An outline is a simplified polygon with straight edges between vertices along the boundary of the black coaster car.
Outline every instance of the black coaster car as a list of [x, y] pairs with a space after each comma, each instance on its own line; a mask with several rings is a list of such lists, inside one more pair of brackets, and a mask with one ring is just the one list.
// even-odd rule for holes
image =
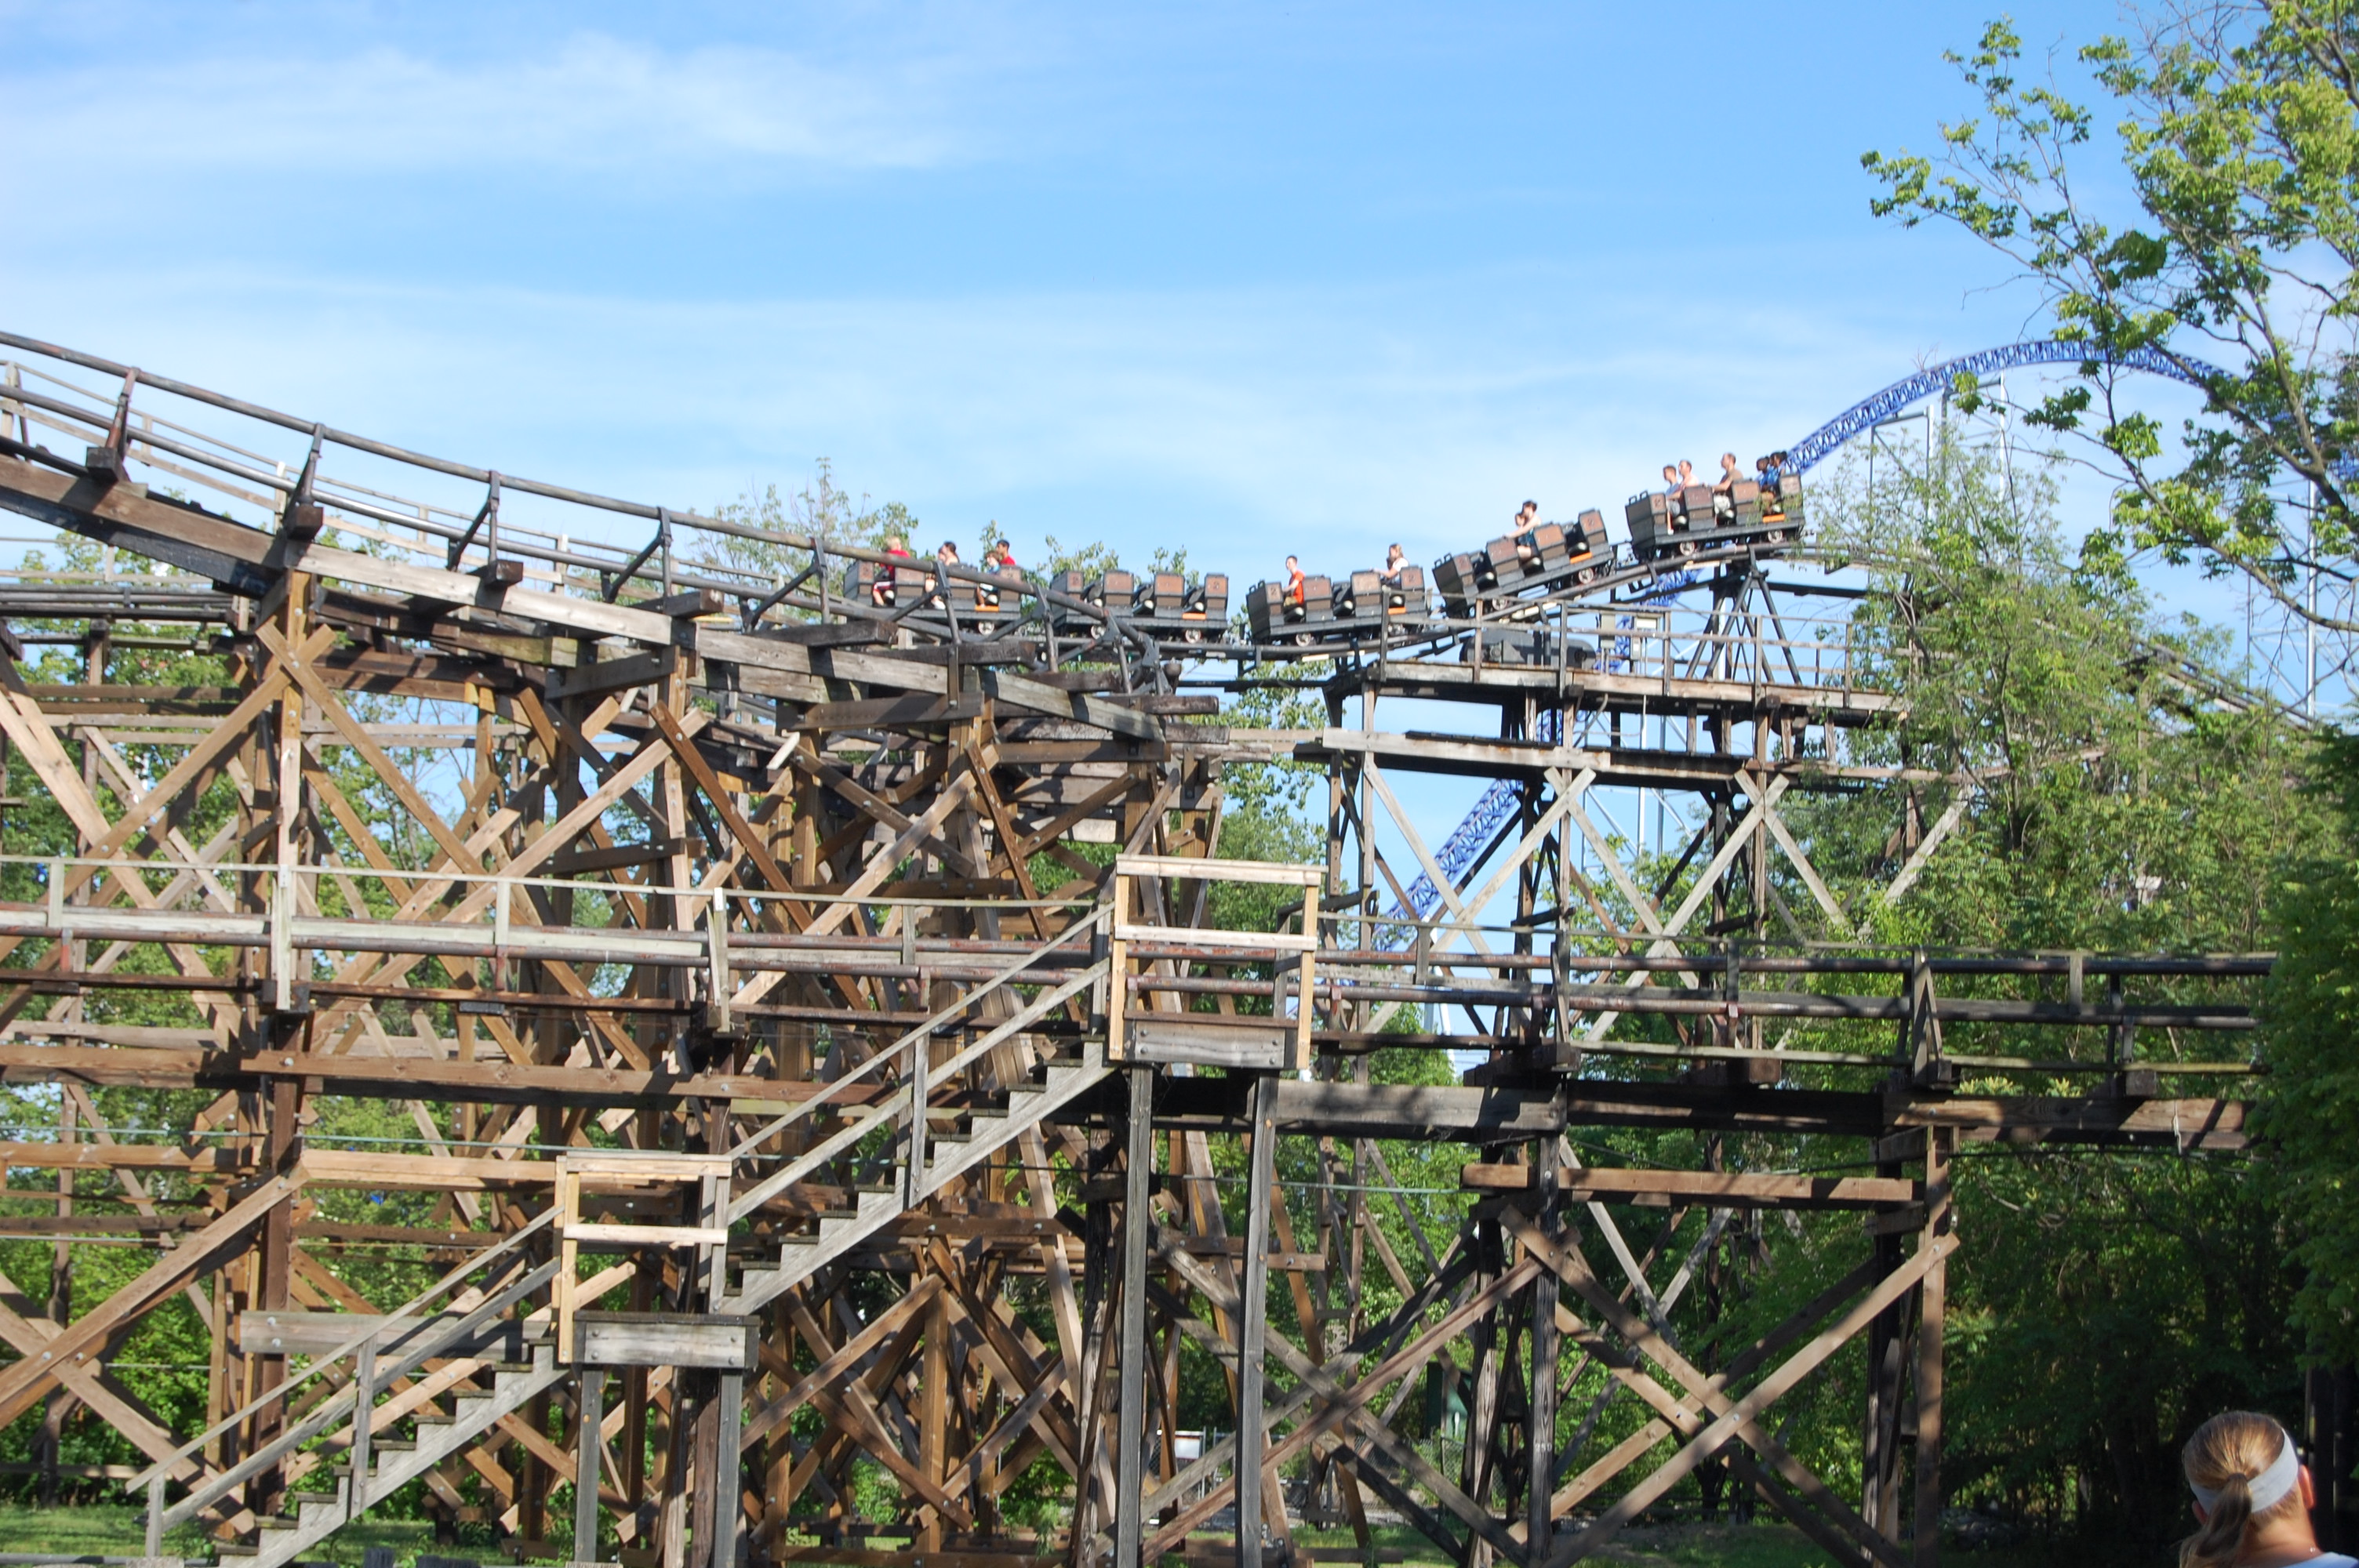
[[1259, 644], [1290, 643], [1308, 646], [1319, 639], [1311, 629], [1331, 623], [1332, 583], [1325, 576], [1306, 576], [1299, 602], [1290, 596], [1286, 582], [1272, 579], [1259, 584], [1248, 594], [1246, 609], [1251, 640]]
[[1790, 538], [1798, 537], [1804, 522], [1802, 485], [1799, 475], [1778, 475], [1769, 489], [1758, 496], [1765, 529], [1764, 537], [1769, 543], [1782, 543]]
[[1492, 540], [1481, 553], [1462, 553], [1436, 563], [1435, 579], [1445, 612], [1453, 619], [1473, 619], [1479, 607], [1490, 608], [1511, 600], [1544, 598], [1590, 583], [1611, 564], [1611, 554], [1602, 514], [1593, 509], [1582, 512], [1570, 529], [1559, 523], [1542, 523], [1522, 532]]
[[1246, 600], [1249, 633], [1256, 644], [1277, 647], [1343, 647], [1380, 642], [1387, 633], [1423, 629], [1431, 613], [1422, 568], [1405, 566], [1396, 581], [1389, 582], [1375, 569], [1354, 571], [1340, 580], [1316, 576], [1305, 578], [1301, 603], [1290, 602], [1285, 582], [1269, 581], [1257, 585]]
[[1778, 546], [1795, 537], [1800, 526], [1800, 485], [1798, 478], [1780, 478], [1767, 492], [1756, 481], [1738, 480], [1724, 493], [1706, 485], [1688, 485], [1673, 494], [1649, 491], [1632, 497], [1625, 509], [1635, 556], [1644, 561], [1692, 555], [1743, 545]]
[[[1050, 575], [1047, 587], [1070, 599], [1079, 600], [1095, 609], [1105, 610], [1111, 605], [1115, 611], [1127, 611], [1136, 586], [1131, 573], [1113, 570], [1094, 579], [1085, 579], [1080, 571], [1069, 570]], [[1048, 608], [1051, 623], [1060, 635], [1084, 638], [1094, 637], [1103, 628], [1103, 622], [1064, 606], [1052, 604]]]
[[846, 598], [868, 603], [876, 608], [898, 610], [914, 603], [929, 602], [929, 608], [940, 609], [940, 597], [935, 590], [935, 575], [929, 565], [921, 565], [914, 556], [887, 566], [864, 561], [849, 563], [842, 577], [842, 591]]
[[1132, 590], [1129, 617], [1133, 623], [1158, 639], [1196, 643], [1220, 640], [1224, 633], [1228, 611], [1228, 580], [1223, 574], [1208, 574], [1192, 589], [1179, 573], [1158, 572], [1138, 582]]

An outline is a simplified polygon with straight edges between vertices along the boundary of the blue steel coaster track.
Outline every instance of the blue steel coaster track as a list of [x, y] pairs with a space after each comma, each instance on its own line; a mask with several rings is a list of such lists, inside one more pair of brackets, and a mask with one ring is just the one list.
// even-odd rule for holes
[[[2170, 379], [2201, 389], [2227, 373], [2203, 362], [2145, 348], [2116, 357], [2082, 342], [2049, 339], [2007, 344], [1963, 355], [1930, 366], [1861, 400], [1788, 448], [1787, 472], [1804, 473], [1851, 440], [1930, 397], [1958, 389], [1962, 377], [1979, 381], [2012, 369], [2043, 365], [2107, 363]], [[1436, 862], [1454, 884], [1461, 883], [1516, 810], [1522, 785], [1504, 779], [1492, 784], [1435, 853]], [[1385, 918], [1396, 920], [1428, 917], [1441, 901], [1431, 878], [1421, 876], [1407, 890], [1413, 912], [1396, 904]], [[1601, 580], [1575, 599], [1607, 593], [1631, 574]], [[1668, 589], [1644, 601], [1670, 598], [1679, 589]], [[1553, 712], [1542, 718], [1544, 731], [1557, 722]], [[1386, 946], [1405, 946], [1406, 935], [1388, 939]]]
[[2156, 374], [2203, 390], [2208, 381], [2224, 379], [2227, 373], [2206, 362], [2150, 349], [2113, 356], [2086, 343], [2049, 339], [2013, 343], [1962, 355], [1929, 367], [1879, 391], [1841, 413], [1788, 448], [1788, 471], [1804, 472], [1854, 438], [1932, 395], [1956, 389], [1962, 378], [1984, 379], [2014, 369], [2041, 365], [2112, 363], [2121, 368]]

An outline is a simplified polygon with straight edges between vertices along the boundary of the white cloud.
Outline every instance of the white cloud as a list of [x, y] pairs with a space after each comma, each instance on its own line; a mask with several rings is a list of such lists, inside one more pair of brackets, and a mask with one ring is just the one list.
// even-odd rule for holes
[[851, 169], [921, 167], [980, 157], [986, 139], [967, 119], [968, 89], [979, 64], [966, 55], [918, 53], [893, 59], [830, 61], [774, 49], [734, 45], [671, 51], [596, 34], [578, 34], [542, 55], [459, 64], [386, 46], [329, 58], [226, 56], [41, 72], [7, 82], [0, 121], [18, 155], [70, 157], [81, 169], [190, 167], [296, 174], [498, 169], [655, 173], [701, 165]]

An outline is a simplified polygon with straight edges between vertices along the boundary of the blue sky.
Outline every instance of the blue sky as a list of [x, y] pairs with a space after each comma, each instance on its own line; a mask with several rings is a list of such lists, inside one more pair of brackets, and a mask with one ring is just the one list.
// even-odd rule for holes
[[[1783, 445], [1919, 362], [2026, 335], [2038, 302], [1970, 241], [1872, 219], [1860, 152], [1930, 145], [1937, 120], [1969, 107], [1941, 49], [1973, 42], [1987, 5], [711, 6], [0, 4], [0, 324], [466, 461], [679, 507], [705, 507], [758, 483], [794, 488], [825, 455], [850, 488], [907, 502], [936, 534], [969, 538], [995, 518], [1032, 560], [1042, 536], [1107, 539], [1134, 559], [1169, 544], [1239, 578], [1266, 576], [1289, 549], [1324, 568], [1371, 563], [1389, 538], [1427, 558], [1485, 536], [1527, 494], [1553, 516], [1620, 501], [1667, 459]], [[2111, 4], [2029, 4], [2015, 14], [2034, 49], [2118, 25]]]

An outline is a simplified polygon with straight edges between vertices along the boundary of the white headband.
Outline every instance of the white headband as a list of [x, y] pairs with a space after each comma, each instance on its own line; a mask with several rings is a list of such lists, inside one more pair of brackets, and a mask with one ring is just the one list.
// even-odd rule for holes
[[[2250, 1511], [2256, 1515], [2280, 1501], [2297, 1487], [2300, 1463], [2294, 1440], [2280, 1427], [2281, 1446], [2276, 1457], [2261, 1473], [2247, 1479]], [[2190, 1484], [2196, 1500], [2208, 1513], [2215, 1505], [2220, 1492]]]

